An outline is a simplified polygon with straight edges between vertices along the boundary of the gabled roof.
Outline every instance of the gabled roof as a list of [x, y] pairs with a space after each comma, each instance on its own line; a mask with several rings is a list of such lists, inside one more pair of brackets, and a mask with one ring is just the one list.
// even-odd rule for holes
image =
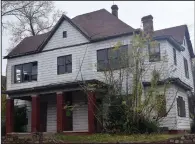
[[[6, 56], [3, 58], [9, 58], [30, 54], [40, 52], [44, 47], [58, 28], [64, 19], [65, 20], [66, 20], [80, 32], [91, 42], [93, 42], [103, 40], [110, 38], [117, 37], [124, 35], [127, 35], [134, 34], [132, 33], [140, 30], [136, 29], [135, 29], [123, 22], [115, 16], [111, 14], [111, 13], [104, 9], [101, 9], [96, 11], [77, 16], [72, 19], [64, 15], [62, 15], [62, 16], [54, 27], [50, 32], [44, 34], [28, 37], [24, 39]], [[159, 38], [165, 37], [165, 38], [169, 37], [170, 40], [175, 40], [173, 41], [175, 45], [181, 45], [183, 41], [184, 36], [186, 36], [186, 39], [188, 44], [191, 57], [194, 57], [194, 55], [187, 26], [185, 25], [180, 25], [182, 26], [178, 26], [160, 30], [155, 31], [154, 33], [154, 37]]]

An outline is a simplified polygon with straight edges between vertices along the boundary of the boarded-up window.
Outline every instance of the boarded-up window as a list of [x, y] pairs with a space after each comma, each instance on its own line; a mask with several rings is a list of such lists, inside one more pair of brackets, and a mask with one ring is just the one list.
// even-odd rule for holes
[[182, 117], [186, 117], [185, 103], [185, 102], [182, 97], [179, 96], [177, 99], [177, 106], [178, 116]]

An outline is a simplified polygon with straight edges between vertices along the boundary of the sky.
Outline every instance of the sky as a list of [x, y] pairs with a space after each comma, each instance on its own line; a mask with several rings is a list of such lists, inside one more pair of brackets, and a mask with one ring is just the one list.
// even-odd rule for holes
[[[193, 1], [114, 1], [114, 4], [118, 5], [119, 9], [118, 11], [118, 15], [119, 19], [120, 19], [129, 25], [134, 28], [140, 28], [141, 26], [141, 19], [142, 17], [150, 14], [153, 16], [153, 20], [154, 30], [164, 29], [165, 28], [172, 27], [185, 24], [189, 26], [188, 27], [190, 34], [191, 39], [194, 49], [194, 20], [195, 12], [194, 8], [195, 6], [195, 2]], [[110, 12], [111, 12], [111, 6], [113, 5], [113, 1], [54, 1], [56, 8], [62, 11], [66, 12], [67, 16], [71, 18], [75, 17], [75, 16], [94, 11], [98, 10], [103, 8]], [[2, 41], [2, 56], [4, 56], [8, 53], [6, 51], [9, 47], [9, 40], [10, 36], [8, 32], [4, 33], [3, 32]], [[7, 60], [2, 59], [2, 75], [6, 75], [6, 68]]]

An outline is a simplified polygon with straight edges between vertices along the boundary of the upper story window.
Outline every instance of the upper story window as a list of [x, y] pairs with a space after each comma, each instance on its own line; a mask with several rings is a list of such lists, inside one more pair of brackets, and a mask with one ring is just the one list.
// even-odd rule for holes
[[117, 49], [113, 48], [109, 48], [98, 50], [97, 51], [97, 71], [110, 70], [108, 69], [114, 70], [126, 67], [128, 66], [128, 60], [126, 59], [127, 57], [128, 49], [128, 45], [125, 45], [121, 46], [121, 47]]
[[61, 56], [57, 58], [57, 71], [58, 75], [61, 74], [67, 73], [71, 73], [72, 71], [72, 55], [68, 55], [64, 56]]
[[67, 31], [63, 31], [63, 38], [66, 38], [67, 36]]
[[178, 96], [177, 101], [177, 106], [178, 116], [182, 117], [186, 117], [185, 103], [185, 102], [182, 97]]
[[177, 49], [173, 48], [173, 52], [174, 60], [174, 64], [177, 65], [177, 61], [176, 50]]
[[154, 46], [150, 44], [148, 44], [149, 54], [149, 62], [153, 62], [160, 61], [160, 43], [156, 44], [154, 44]]
[[31, 62], [29, 63], [22, 64], [18, 65], [15, 65], [14, 74], [15, 79], [15, 83], [20, 83], [24, 82], [37, 81], [37, 62]]
[[185, 74], [186, 78], [189, 78], [189, 71], [188, 66], [188, 62], [186, 58], [183, 58], [184, 62], [184, 66]]

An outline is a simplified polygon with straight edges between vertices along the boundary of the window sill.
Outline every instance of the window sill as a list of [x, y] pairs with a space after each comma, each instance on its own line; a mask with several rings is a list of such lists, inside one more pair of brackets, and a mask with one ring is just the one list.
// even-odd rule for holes
[[25, 81], [27, 82], [15, 83], [11, 83], [14, 84], [21, 84], [32, 83], [39, 82], [37, 81]]

